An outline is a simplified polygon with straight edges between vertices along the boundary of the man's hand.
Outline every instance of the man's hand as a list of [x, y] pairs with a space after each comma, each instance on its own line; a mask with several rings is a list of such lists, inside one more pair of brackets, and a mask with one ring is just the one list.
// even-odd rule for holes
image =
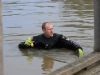
[[25, 44], [29, 46], [34, 47], [34, 43], [33, 45], [34, 41], [32, 41], [32, 38], [28, 38], [25, 42]]
[[79, 57], [83, 57], [84, 56], [84, 52], [80, 47], [78, 50], [78, 55]]

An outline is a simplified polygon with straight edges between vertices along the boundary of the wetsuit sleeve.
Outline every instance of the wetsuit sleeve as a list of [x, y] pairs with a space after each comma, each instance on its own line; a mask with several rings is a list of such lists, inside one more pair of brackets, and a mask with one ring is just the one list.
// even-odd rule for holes
[[70, 40], [64, 36], [62, 34], [60, 37], [60, 45], [64, 48], [70, 49], [73, 50], [78, 50], [79, 48], [82, 49], [82, 47], [78, 44], [75, 42], [71, 40]]
[[23, 42], [22, 42], [17, 46], [20, 48], [33, 48], [34, 46], [34, 42], [33, 38], [28, 38]]
[[64, 36], [62, 35], [60, 38], [60, 44], [61, 44], [63, 48], [68, 48], [66, 49], [74, 50], [77, 55], [79, 56], [77, 57], [83, 57], [85, 53], [84, 52], [81, 46], [75, 42], [71, 40], [70, 40]]

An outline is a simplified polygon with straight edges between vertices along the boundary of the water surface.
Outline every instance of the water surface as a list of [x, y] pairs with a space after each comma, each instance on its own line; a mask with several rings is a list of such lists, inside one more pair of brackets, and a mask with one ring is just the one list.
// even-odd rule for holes
[[28, 37], [42, 33], [41, 28], [41, 24], [45, 21], [49, 21], [54, 23], [55, 31], [55, 32], [63, 34], [67, 37], [69, 37], [71, 40], [75, 41], [81, 45], [86, 53], [86, 55], [93, 51], [93, 43], [94, 43], [93, 39], [94, 34], [93, 33], [94, 29], [94, 25], [93, 16], [94, 18], [93, 11], [93, 4], [92, 0], [87, 0], [89, 1], [83, 0], [59, 0], [3, 0], [3, 20], [4, 40], [4, 67], [5, 75], [45, 75], [61, 67], [78, 59], [78, 57], [74, 55], [74, 53], [64, 49], [60, 50], [54, 50], [48, 51], [42, 50], [30, 50], [20, 51], [17, 46], [19, 43], [23, 41]]

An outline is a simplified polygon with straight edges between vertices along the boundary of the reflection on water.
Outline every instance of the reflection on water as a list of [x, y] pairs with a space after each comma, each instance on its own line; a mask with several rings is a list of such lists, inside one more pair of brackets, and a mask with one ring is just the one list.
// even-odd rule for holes
[[87, 55], [89, 53], [93, 50], [93, 42], [94, 44], [93, 37], [94, 25], [93, 16], [94, 18], [93, 11], [93, 1], [91, 0], [3, 0], [3, 21], [4, 39], [4, 57], [5, 71], [5, 75], [34, 75], [39, 75], [46, 74], [64, 65], [72, 62], [79, 58], [73, 54], [73, 52], [63, 50], [45, 51], [37, 50], [29, 51], [31, 50], [20, 51], [17, 47], [18, 43], [19, 43], [24, 40], [28, 37], [42, 33], [41, 32], [41, 24], [45, 21], [50, 21], [54, 23], [55, 28], [55, 32], [63, 34], [73, 40], [79, 43], [84, 49]]
[[[43, 71], [48, 72], [50, 72], [53, 68], [54, 61], [52, 57], [50, 55], [46, 54], [44, 55], [43, 56], [43, 60], [41, 66]], [[21, 50], [22, 54], [22, 56], [26, 56], [27, 61], [28, 61], [31, 65], [34, 59], [35, 55], [37, 56], [39, 54], [35, 54], [37, 53], [32, 50]]]
[[34, 56], [34, 52], [33, 52], [29, 50], [19, 50], [22, 52], [22, 56], [26, 56], [29, 63], [33, 63], [32, 62]]
[[[41, 59], [43, 59], [41, 63], [41, 69], [45, 72], [42, 74], [46, 74], [50, 73], [53, 68], [54, 62], [53, 58], [50, 56], [45, 54], [44, 56], [43, 54], [43, 58]], [[31, 64], [33, 63], [35, 55], [37, 56], [39, 54], [35, 54], [37, 53], [32, 50], [21, 50], [22, 54], [22, 56], [25, 56], [28, 62]], [[36, 62], [36, 61], [35, 60], [35, 62]], [[35, 65], [35, 64], [34, 63], [34, 65]]]
[[[30, 66], [33, 67], [35, 70], [34, 70], [35, 74], [36, 74], [40, 75], [38, 74], [42, 75], [40, 74], [46, 75], [55, 70], [63, 66], [76, 60], [77, 57], [73, 55], [73, 53], [66, 50], [65, 52], [65, 49], [62, 49], [62, 51], [57, 49], [52, 50], [50, 51], [42, 50], [42, 53], [41, 50], [33, 49], [25, 49], [27, 50], [23, 49], [25, 50], [20, 50], [22, 55], [25, 59], [23, 60], [25, 60], [29, 63], [28, 64], [32, 65]], [[35, 71], [37, 69], [38, 70], [40, 71]], [[25, 65], [28, 66], [30, 65]], [[66, 57], [68, 58], [65, 58]]]
[[50, 73], [53, 68], [54, 62], [52, 57], [48, 56], [44, 56], [43, 58], [43, 62], [42, 67], [43, 71], [48, 72]]

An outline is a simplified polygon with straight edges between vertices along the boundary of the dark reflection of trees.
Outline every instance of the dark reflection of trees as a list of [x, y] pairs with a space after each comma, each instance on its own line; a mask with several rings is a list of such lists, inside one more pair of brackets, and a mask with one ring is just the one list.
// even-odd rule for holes
[[52, 1], [56, 1], [54, 2], [61, 1], [65, 3], [69, 3], [78, 4], [82, 3], [85, 4], [93, 4], [93, 0], [50, 0]]
[[88, 4], [92, 4], [94, 2], [91, 0], [65, 0], [68, 1], [74, 4], [81, 4], [79, 3]]
[[[76, 6], [71, 6], [72, 9], [79, 10], [75, 12], [80, 16], [84, 16], [84, 14], [90, 15], [91, 14], [91, 11], [88, 10], [93, 10], [93, 1], [92, 0], [69, 0], [72, 4], [78, 4]], [[86, 10], [86, 11], [83, 11]], [[90, 14], [89, 13], [90, 13]]]
[[[93, 1], [91, 0], [69, 0], [70, 4], [77, 4], [77, 6], [72, 6], [73, 9], [83, 10], [86, 9], [92, 9], [91, 5], [86, 5], [89, 4], [93, 4]], [[64, 2], [65, 4], [67, 3], [65, 2]]]
[[[93, 0], [50, 0], [53, 1], [62, 1], [63, 3], [62, 9], [61, 9], [63, 17], [64, 16], [69, 15], [67, 14], [68, 10], [78, 10], [76, 11], [71, 11], [73, 12], [77, 14], [77, 15], [81, 17], [82, 16], [84, 16], [84, 14], [88, 15], [92, 14], [90, 13], [92, 12], [87, 10], [93, 10]], [[86, 10], [88, 11], [83, 11]]]
[[50, 0], [52, 1], [56, 1], [54, 2], [60, 1], [66, 3], [64, 4], [68, 3], [79, 4], [82, 2], [84, 2], [86, 4], [92, 4], [93, 2], [93, 0]]

